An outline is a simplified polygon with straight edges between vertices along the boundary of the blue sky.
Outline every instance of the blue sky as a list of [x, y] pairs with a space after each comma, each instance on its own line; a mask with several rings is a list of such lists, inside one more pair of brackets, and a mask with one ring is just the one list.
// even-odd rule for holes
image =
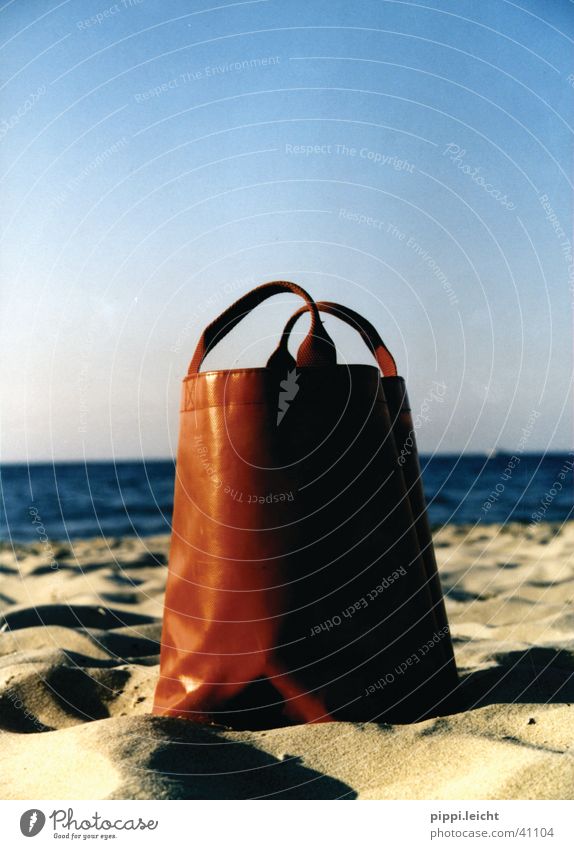
[[[572, 103], [574, 95], [574, 18], [569, 0], [508, 2], [306, 2], [279, 0], [231, 3], [142, 1], [44, 2], [29, 0], [2, 6], [0, 120], [2, 204], [0, 355], [3, 392], [1, 447], [3, 460], [171, 457], [177, 440], [179, 386], [200, 331], [219, 312], [252, 285], [279, 277], [296, 280], [319, 298], [341, 301], [364, 313], [377, 325], [406, 377], [415, 414], [438, 381], [445, 389], [416, 434], [423, 452], [515, 450], [536, 411], [527, 451], [571, 447], [572, 309]], [[298, 300], [289, 295], [268, 301], [211, 354], [207, 366], [261, 365]], [[348, 329], [327, 318], [342, 360], [369, 362], [369, 355]]]

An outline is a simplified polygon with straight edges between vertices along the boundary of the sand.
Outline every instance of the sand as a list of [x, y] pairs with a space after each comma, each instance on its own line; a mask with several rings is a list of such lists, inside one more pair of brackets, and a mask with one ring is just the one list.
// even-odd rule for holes
[[446, 526], [434, 535], [461, 681], [462, 712], [408, 726], [335, 723], [252, 732], [235, 732], [149, 715], [158, 669], [159, 644], [168, 537], [81, 540], [65, 543], [4, 546], [0, 547], [0, 732], [0, 778], [5, 799], [181, 799], [202, 798], [417, 799], [574, 799], [574, 522], [564, 525], [460, 527]]

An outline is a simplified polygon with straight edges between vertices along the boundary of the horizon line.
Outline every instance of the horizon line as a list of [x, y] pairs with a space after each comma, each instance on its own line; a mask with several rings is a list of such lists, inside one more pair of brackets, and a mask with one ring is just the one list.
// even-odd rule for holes
[[[176, 463], [176, 456], [154, 457], [140, 457], [128, 457], [116, 458], [112, 457], [104, 458], [74, 458], [19, 460], [0, 460], [0, 467], [13, 466], [35, 466], [76, 465], [111, 464], [118, 465], [132, 463]], [[511, 457], [516, 453], [512, 450], [498, 449], [494, 451], [479, 450], [458, 452], [454, 451], [442, 451], [438, 452], [418, 451], [420, 457], [478, 457], [482, 458]], [[559, 455], [574, 453], [574, 448], [545, 449], [520, 452], [520, 456]]]

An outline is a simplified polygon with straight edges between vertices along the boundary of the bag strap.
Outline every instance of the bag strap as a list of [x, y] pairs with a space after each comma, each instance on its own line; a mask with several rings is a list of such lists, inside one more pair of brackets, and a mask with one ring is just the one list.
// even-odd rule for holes
[[261, 285], [253, 289], [234, 303], [205, 328], [198, 342], [188, 369], [188, 375], [197, 374], [207, 353], [249, 313], [262, 302], [273, 295], [283, 292], [290, 292], [303, 298], [307, 304], [302, 310], [311, 312], [311, 328], [299, 348], [296, 361], [289, 355], [293, 362], [293, 367], [336, 365], [336, 350], [333, 342], [322, 324], [317, 306], [312, 298], [302, 287], [287, 281], [273, 281]]
[[[349, 308], [333, 302], [321, 301], [316, 303], [316, 308], [320, 311], [337, 317], [356, 329], [375, 356], [382, 374], [386, 377], [397, 376], [397, 368], [394, 358], [384, 343], [376, 328], [360, 314]], [[269, 359], [266, 366], [288, 371], [295, 367], [295, 361], [288, 349], [289, 336], [295, 324], [302, 315], [309, 309], [306, 305], [293, 314], [286, 324], [278, 346]]]

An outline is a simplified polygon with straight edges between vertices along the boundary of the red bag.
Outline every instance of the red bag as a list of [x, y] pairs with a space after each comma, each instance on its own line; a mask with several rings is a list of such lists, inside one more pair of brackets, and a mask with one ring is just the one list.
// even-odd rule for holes
[[[183, 385], [172, 534], [162, 638], [160, 672], [153, 713], [248, 728], [330, 720], [409, 722], [449, 710], [457, 676], [426, 515], [412, 425], [404, 384], [376, 330], [358, 314], [334, 304], [321, 304], [322, 309], [338, 315], [355, 326], [376, 354], [379, 366], [337, 365], [335, 349], [310, 295], [294, 283], [276, 282], [257, 287], [226, 310], [202, 334]], [[311, 327], [294, 361], [287, 349], [288, 334], [299, 313], [292, 317], [267, 367], [198, 373], [205, 354], [258, 303], [282, 290], [300, 295], [311, 315]], [[412, 441], [409, 455], [398, 454], [408, 434]]]

